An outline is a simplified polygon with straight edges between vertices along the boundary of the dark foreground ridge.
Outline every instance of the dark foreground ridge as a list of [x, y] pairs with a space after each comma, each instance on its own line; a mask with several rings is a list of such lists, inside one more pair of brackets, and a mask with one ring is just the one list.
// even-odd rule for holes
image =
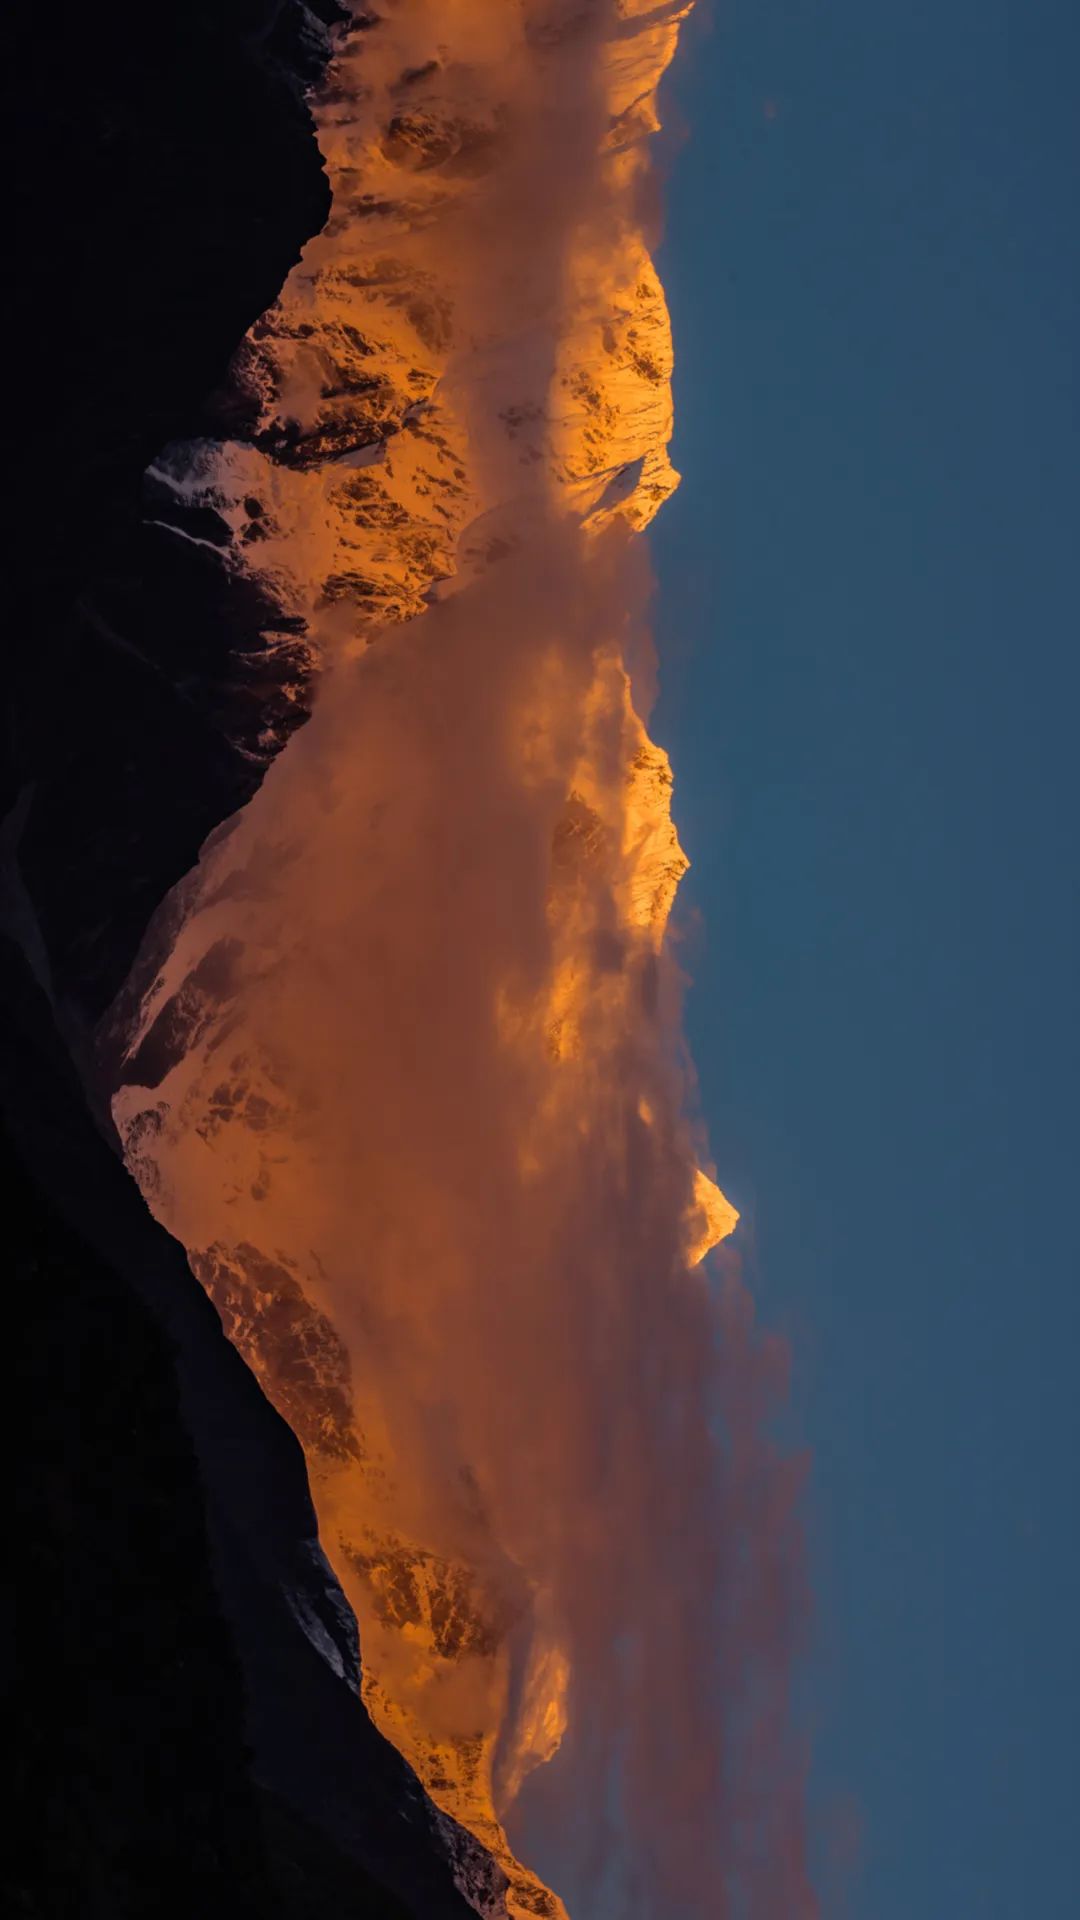
[[123, 981], [150, 913], [194, 860], [203, 837], [253, 791], [262, 767], [236, 744], [244, 723], [229, 713], [228, 611], [170, 588], [171, 548], [139, 529], [141, 474], [162, 443], [193, 431], [243, 332], [272, 301], [307, 237], [323, 224], [329, 198], [301, 88], [320, 68], [334, 5], [278, 0], [197, 0], [166, 10], [111, 0], [99, 7], [22, 9], [8, 45], [24, 104], [18, 209], [9, 255], [23, 299], [24, 338], [9, 397], [15, 488], [0, 820], [0, 1156], [9, 1206], [10, 1378], [20, 1392], [18, 1502], [12, 1541], [21, 1617], [9, 1712], [18, 1771], [16, 1819], [3, 1874], [11, 1912], [58, 1920], [128, 1920], [177, 1913], [296, 1920], [459, 1920], [470, 1911], [454, 1884], [451, 1857], [483, 1879], [485, 1857], [436, 1812], [359, 1704], [355, 1627], [319, 1550], [300, 1449], [226, 1339], [179, 1246], [152, 1220], [83, 1091], [91, 1025]]

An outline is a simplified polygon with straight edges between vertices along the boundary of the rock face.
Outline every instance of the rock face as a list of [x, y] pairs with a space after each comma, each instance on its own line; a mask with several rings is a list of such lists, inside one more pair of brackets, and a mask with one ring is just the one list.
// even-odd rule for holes
[[13, 1912], [129, 1920], [168, 1910], [259, 1916], [454, 1916], [468, 1911], [454, 1879], [482, 1894], [498, 1885], [490, 1861], [435, 1810], [358, 1702], [355, 1625], [320, 1551], [298, 1444], [228, 1342], [176, 1244], [149, 1216], [86, 1092], [90, 1027], [125, 977], [147, 920], [212, 829], [255, 789], [266, 761], [258, 739], [292, 703], [275, 668], [245, 674], [239, 637], [278, 618], [257, 583], [191, 564], [206, 554], [145, 523], [142, 475], [161, 445], [195, 430], [243, 332], [272, 303], [304, 243], [325, 221], [330, 197], [303, 93], [326, 61], [333, 0], [196, 0], [169, 15], [110, 0], [104, 6], [20, 10], [7, 46], [26, 106], [12, 251], [23, 322], [22, 364], [8, 392], [12, 442], [22, 449], [14, 517], [2, 807], [2, 1103], [14, 1313], [8, 1325], [12, 1371], [29, 1396], [16, 1528], [22, 1619], [13, 1729], [20, 1770], [17, 1840], [4, 1865]]

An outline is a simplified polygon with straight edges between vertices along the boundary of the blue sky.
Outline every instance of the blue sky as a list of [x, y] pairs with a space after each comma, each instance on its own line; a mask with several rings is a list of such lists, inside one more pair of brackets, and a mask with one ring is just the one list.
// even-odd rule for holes
[[1075, 237], [1080, 14], [1065, 0], [754, 1], [690, 29], [667, 99], [691, 132], [674, 165], [661, 265], [676, 329], [676, 457], [685, 485], [654, 531], [663, 694], [651, 729], [673, 753], [678, 824], [694, 864], [682, 897], [695, 979], [687, 1016], [718, 1164], [746, 1219], [747, 1258], [765, 1317], [791, 1332], [797, 1352], [796, 1425], [815, 1453], [811, 1522], [818, 1617], [809, 1686], [816, 1736], [814, 1815], [820, 1850], [858, 1814], [861, 1861], [846, 1884], [823, 1865], [824, 1912], [861, 1920], [1057, 1920], [1080, 1911], [1074, 1841], [1080, 1604], [1077, 1250], [1077, 558], [1080, 542], [1075, 363], [1080, 301]]

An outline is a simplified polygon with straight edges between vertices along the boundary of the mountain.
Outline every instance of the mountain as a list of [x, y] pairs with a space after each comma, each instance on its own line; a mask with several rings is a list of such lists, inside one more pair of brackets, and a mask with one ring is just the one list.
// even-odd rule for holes
[[[641, 221], [612, 220], [614, 240], [558, 258], [540, 206], [535, 251], [510, 294], [487, 281], [513, 242], [477, 231], [492, 174], [508, 160], [507, 130], [530, 97], [517, 62], [553, 96], [552, 141], [562, 133], [560, 85], [583, 73], [597, 90], [579, 105], [602, 128], [600, 192], [621, 208], [657, 123], [655, 96], [685, 9], [627, 4], [592, 8], [598, 51], [582, 54], [580, 10], [563, 4], [525, 9], [522, 44], [474, 9], [360, 11], [336, 34], [332, 61], [310, 96], [331, 194], [330, 215], [238, 346], [189, 435], [162, 444], [146, 468], [143, 538], [169, 588], [163, 621], [173, 659], [183, 659], [190, 633], [227, 637], [228, 657], [214, 669], [215, 713], [225, 747], [257, 777], [294, 738], [324, 677], [490, 578], [518, 552], [538, 481], [587, 539], [645, 527], [677, 482], [669, 461], [671, 328]], [[319, 1155], [304, 1156], [296, 1092], [245, 1029], [240, 967], [268, 942], [245, 824], [230, 822], [207, 841], [200, 862], [162, 902], [98, 1041], [128, 1162], [156, 1214], [180, 1237], [229, 1337], [304, 1447], [323, 1543], [361, 1627], [364, 1699], [376, 1724], [406, 1757], [439, 1807], [479, 1839], [507, 1876], [510, 1914], [563, 1913], [560, 1901], [514, 1854], [501, 1819], [527, 1771], [556, 1751], [565, 1726], [570, 1663], [535, 1582], [498, 1537], [467, 1458], [459, 1460], [434, 1531], [402, 1517], [413, 1500], [389, 1425], [354, 1386], [358, 1356], [287, 1198], [288, 1182], [318, 1184]], [[685, 861], [671, 818], [671, 767], [634, 712], [624, 672], [608, 688], [628, 745], [611, 835], [602, 780], [584, 759], [557, 827], [557, 864], [571, 892], [584, 874], [610, 877], [624, 923], [657, 950]], [[696, 1173], [687, 1254], [691, 1263], [733, 1227], [736, 1216], [710, 1180]], [[570, 1055], [584, 1010], [572, 956], [549, 1011], [553, 1047]], [[442, 1703], [459, 1679], [464, 1702], [457, 1719]]]
[[195, 429], [239, 339], [275, 295], [330, 204], [304, 91], [323, 69], [337, 7], [282, 0], [198, 0], [171, 14], [112, 0], [102, 6], [20, 11], [8, 47], [24, 106], [12, 242], [22, 343], [7, 406], [20, 469], [7, 514], [12, 528], [2, 802], [3, 1154], [8, 1196], [11, 1370], [24, 1404], [13, 1546], [20, 1620], [9, 1715], [17, 1766], [17, 1821], [4, 1872], [12, 1911], [32, 1916], [137, 1916], [175, 1911], [285, 1916], [453, 1916], [470, 1910], [456, 1886], [498, 1888], [489, 1862], [429, 1801], [358, 1702], [355, 1625], [321, 1553], [299, 1447], [227, 1340], [174, 1240], [152, 1220], [121, 1162], [90, 1071], [93, 1024], [125, 978], [149, 915], [195, 858], [202, 838], [255, 789], [264, 765], [238, 745], [245, 699], [265, 722], [276, 688], [238, 685], [232, 642], [259, 590], [229, 586], [176, 603], [169, 545], [144, 528], [142, 477], [160, 446]]
[[[17, 1696], [28, 1846], [13, 1886], [20, 1912], [140, 1914], [166, 1881], [176, 1900], [232, 1913], [559, 1916], [562, 1902], [512, 1849], [503, 1821], [522, 1781], [563, 1739], [573, 1669], [548, 1589], [499, 1527], [470, 1458], [450, 1453], [436, 1490], [399, 1451], [393, 1412], [357, 1395], [358, 1353], [311, 1247], [278, 1205], [283, 1162], [317, 1173], [297, 1145], [300, 1102], [244, 1031], [243, 971], [261, 938], [258, 902], [247, 906], [254, 798], [313, 750], [321, 686], [372, 651], [403, 660], [425, 622], [514, 575], [539, 508], [591, 551], [621, 553], [671, 492], [671, 328], [650, 251], [645, 146], [685, 5], [534, 0], [518, 9], [205, 0], [164, 21], [121, 1], [17, 27], [19, 71], [49, 76], [42, 125], [28, 123], [21, 251], [34, 317], [14, 406], [20, 462], [4, 819], [5, 1125], [22, 1201], [14, 1259], [33, 1420], [20, 1530], [27, 1619]], [[652, 994], [663, 932], [685, 861], [670, 815], [671, 769], [635, 711], [623, 658], [612, 650], [582, 700], [596, 722], [548, 829], [560, 962], [542, 1012], [547, 1055], [575, 1060], [598, 994], [612, 1026]], [[731, 1229], [736, 1216], [679, 1141], [686, 1266]], [[664, 1146], [675, 1132], [660, 1092], [633, 1102], [633, 1127]], [[504, 168], [516, 193], [513, 230], [487, 231], [488, 187]], [[512, 129], [524, 114], [543, 176], [516, 178]]]

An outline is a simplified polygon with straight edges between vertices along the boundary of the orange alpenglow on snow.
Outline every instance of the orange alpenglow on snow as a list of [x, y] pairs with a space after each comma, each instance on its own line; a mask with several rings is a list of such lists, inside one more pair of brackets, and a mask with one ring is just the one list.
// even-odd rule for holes
[[[334, 196], [331, 217], [239, 354], [237, 375], [261, 410], [259, 433], [165, 451], [156, 479], [213, 506], [236, 533], [235, 557], [293, 617], [320, 683], [313, 714], [159, 913], [124, 1005], [126, 1063], [113, 1108], [130, 1163], [154, 1211], [181, 1240], [234, 1341], [304, 1445], [323, 1544], [359, 1621], [367, 1707], [443, 1809], [491, 1849], [507, 1881], [479, 1905], [488, 1915], [563, 1915], [563, 1901], [526, 1861], [536, 1768], [560, 1833], [560, 1892], [628, 1914], [792, 1920], [815, 1912], [802, 1854], [803, 1755], [787, 1707], [803, 1594], [796, 1505], [802, 1469], [775, 1450], [766, 1422], [785, 1381], [782, 1348], [757, 1335], [734, 1255], [700, 1265], [738, 1216], [704, 1172], [680, 1030], [680, 979], [664, 934], [685, 859], [670, 816], [671, 770], [632, 702], [649, 675], [648, 570], [637, 536], [672, 490], [669, 321], [644, 228], [655, 95], [687, 8], [627, 0], [400, 0], [343, 32], [314, 112]], [[257, 502], [260, 540], [241, 542]]]

